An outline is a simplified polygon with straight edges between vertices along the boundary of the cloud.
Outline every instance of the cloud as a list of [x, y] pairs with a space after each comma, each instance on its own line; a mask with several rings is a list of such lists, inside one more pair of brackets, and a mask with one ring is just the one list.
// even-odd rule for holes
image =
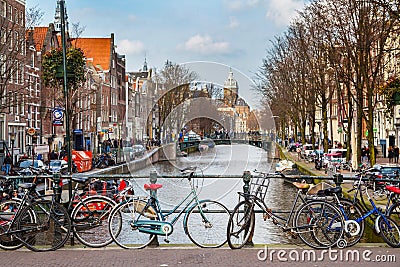
[[267, 18], [272, 20], [278, 25], [288, 25], [293, 18], [297, 15], [296, 11], [302, 9], [304, 6], [304, 0], [270, 0], [266, 14]]
[[132, 14], [128, 15], [128, 20], [131, 21], [135, 21], [137, 18], [137, 16]]
[[227, 42], [217, 42], [213, 40], [210, 36], [206, 35], [203, 36], [199, 34], [192, 37], [190, 37], [188, 41], [186, 41], [184, 45], [181, 45], [177, 48], [183, 48], [184, 50], [198, 53], [203, 54], [211, 54], [224, 53], [228, 53], [230, 49], [230, 44]]
[[259, 2], [259, 0], [229, 0], [231, 1], [226, 1], [226, 3], [229, 9], [234, 10], [240, 10], [245, 8], [252, 7], [256, 6]]
[[141, 42], [136, 40], [134, 41], [123, 39], [117, 45], [118, 53], [128, 55], [136, 54], [140, 54], [143, 53], [144, 49], [144, 44]]
[[236, 17], [231, 17], [233, 16], [229, 17], [229, 28], [237, 28], [239, 25], [239, 23]]

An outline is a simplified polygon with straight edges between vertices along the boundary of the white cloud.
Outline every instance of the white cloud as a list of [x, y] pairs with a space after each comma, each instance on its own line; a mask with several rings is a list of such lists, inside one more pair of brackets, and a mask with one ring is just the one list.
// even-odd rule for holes
[[226, 2], [229, 9], [234, 10], [240, 10], [249, 7], [253, 7], [257, 5], [259, 1], [260, 0], [231, 0]]
[[136, 40], [134, 41], [123, 39], [117, 45], [117, 47], [118, 53], [126, 55], [139, 54], [143, 53], [144, 51], [144, 44], [141, 42]]
[[239, 25], [239, 23], [236, 17], [229, 17], [229, 28], [237, 28]]
[[213, 40], [210, 36], [206, 35], [203, 36], [199, 34], [192, 37], [187, 41], [186, 41], [184, 45], [181, 45], [177, 48], [183, 48], [184, 50], [198, 53], [203, 54], [229, 53], [230, 48], [230, 44], [227, 42], [217, 42]]
[[267, 18], [272, 20], [278, 25], [288, 25], [293, 18], [297, 15], [296, 11], [301, 10], [304, 6], [304, 0], [270, 0], [266, 14]]
[[131, 21], [135, 21], [137, 18], [137, 16], [132, 14], [128, 15], [128, 20]]

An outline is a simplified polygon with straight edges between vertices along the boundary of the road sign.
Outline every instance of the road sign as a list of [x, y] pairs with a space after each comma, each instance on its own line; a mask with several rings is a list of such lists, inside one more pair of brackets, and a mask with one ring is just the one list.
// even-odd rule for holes
[[35, 128], [30, 128], [27, 130], [27, 134], [31, 136], [35, 135], [36, 133], [36, 132]]
[[38, 154], [44, 154], [49, 152], [49, 146], [47, 145], [37, 145], [35, 148], [35, 152]]

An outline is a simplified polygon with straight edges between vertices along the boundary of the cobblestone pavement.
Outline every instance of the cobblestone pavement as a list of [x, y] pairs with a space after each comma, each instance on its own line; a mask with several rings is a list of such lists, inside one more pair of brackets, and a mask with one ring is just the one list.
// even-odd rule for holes
[[126, 250], [115, 248], [94, 249], [84, 248], [62, 249], [52, 252], [35, 253], [24, 249], [16, 251], [0, 251], [0, 261], [3, 266], [61, 266], [72, 267], [77, 266], [81, 267], [100, 266], [158, 266], [162, 267], [171, 266], [267, 266], [341, 266], [391, 266], [399, 266], [400, 258], [400, 249], [393, 249], [381, 244], [370, 246], [359, 246], [343, 250], [314, 250], [295, 247], [282, 247], [272, 246], [268, 247], [246, 248], [238, 250], [232, 250], [228, 248], [212, 249], [204, 249], [193, 247], [181, 247], [147, 248], [140, 250]]

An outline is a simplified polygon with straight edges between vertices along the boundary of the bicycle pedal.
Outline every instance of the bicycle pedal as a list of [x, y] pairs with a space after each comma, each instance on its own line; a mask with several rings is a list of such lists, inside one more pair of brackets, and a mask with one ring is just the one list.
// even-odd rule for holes
[[168, 239], [164, 239], [164, 240], [166, 243], [170, 243], [170, 242]]
[[268, 214], [272, 212], [272, 210], [270, 209], [266, 209], [266, 210], [268, 213], [263, 213], [263, 218], [265, 222], [266, 220], [271, 218], [270, 214]]

